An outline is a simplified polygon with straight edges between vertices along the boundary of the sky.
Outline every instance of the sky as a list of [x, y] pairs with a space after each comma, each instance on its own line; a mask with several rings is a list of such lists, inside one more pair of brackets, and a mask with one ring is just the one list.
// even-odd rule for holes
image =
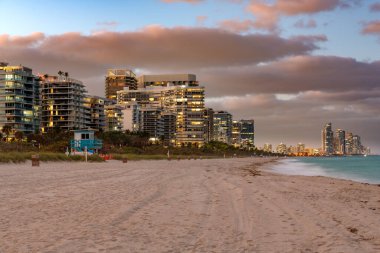
[[90, 94], [104, 96], [104, 79], [107, 68], [126, 68], [134, 70], [138, 74], [183, 73], [193, 73], [206, 89], [206, 106], [219, 110], [226, 110], [233, 114], [234, 119], [255, 119], [256, 129], [256, 145], [261, 146], [265, 143], [270, 143], [274, 146], [282, 142], [293, 146], [300, 142], [315, 148], [321, 147], [321, 130], [326, 122], [332, 122], [334, 130], [340, 128], [360, 136], [364, 145], [370, 147], [375, 154], [380, 152], [380, 0], [146, 0], [142, 1], [116, 0], [101, 1], [91, 0], [17, 0], [0, 0], [0, 61], [31, 67], [35, 73], [55, 74], [60, 70], [69, 72], [70, 76], [84, 82]]

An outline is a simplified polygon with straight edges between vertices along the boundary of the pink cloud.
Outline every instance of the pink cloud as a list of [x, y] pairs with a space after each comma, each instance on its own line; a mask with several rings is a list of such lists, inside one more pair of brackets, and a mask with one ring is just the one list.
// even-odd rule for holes
[[79, 33], [66, 33], [61, 35], [47, 36], [40, 34], [22, 37], [12, 38], [7, 35], [2, 35], [1, 42], [5, 46], [1, 51], [14, 47], [15, 45], [33, 49], [44, 54], [63, 58], [67, 58], [99, 64], [112, 64], [123, 65], [127, 62], [139, 68], [157, 68], [157, 66], [170, 68], [203, 67], [240, 65], [255, 64], [261, 62], [271, 61], [291, 55], [307, 54], [318, 48], [317, 43], [325, 40], [324, 38], [308, 37], [285, 39], [275, 35], [263, 35], [257, 34], [241, 35], [217, 29], [203, 28], [164, 28], [157, 26], [151, 26], [137, 32], [102, 32], [90, 35], [83, 35]]
[[0, 47], [5, 47], [9, 46], [14, 47], [27, 47], [34, 46], [41, 42], [45, 39], [45, 35], [44, 34], [39, 32], [36, 32], [26, 36], [11, 36], [7, 34], [4, 34], [0, 35]]
[[366, 23], [363, 25], [362, 32], [364, 34], [371, 34], [380, 35], [380, 21], [374, 21]]
[[247, 8], [256, 18], [255, 24], [257, 28], [267, 29], [268, 30], [275, 31], [277, 28], [277, 22], [281, 16], [292, 16], [304, 14], [311, 14], [325, 11], [329, 11], [339, 7], [342, 8], [351, 7], [361, 1], [355, 0], [328, 0], [330, 1], [323, 0], [277, 0], [271, 4], [264, 0], [252, 0]]
[[241, 21], [237, 20], [224, 20], [219, 23], [219, 27], [223, 29], [238, 33], [245, 32], [249, 31], [250, 30], [255, 27], [255, 22], [251, 20], [245, 20]]
[[[380, 89], [380, 77], [378, 74], [380, 70], [380, 62], [368, 63], [360, 62], [350, 58], [335, 57], [329, 56], [293, 56], [277, 61], [262, 65], [222, 68], [202, 72], [202, 78], [208, 80], [208, 92], [214, 96], [220, 96], [224, 94], [236, 95], [264, 93], [275, 93], [290, 94], [309, 91], [341, 92], [348, 91], [359, 91], [363, 90], [372, 91], [375, 89]], [[222, 83], [233, 83], [236, 85], [219, 85]]]

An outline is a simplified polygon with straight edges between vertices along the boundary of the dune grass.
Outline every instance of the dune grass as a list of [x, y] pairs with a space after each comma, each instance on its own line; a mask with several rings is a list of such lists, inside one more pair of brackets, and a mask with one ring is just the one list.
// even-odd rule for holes
[[[45, 162], [53, 161], [57, 162], [61, 161], [74, 162], [81, 162], [85, 161], [85, 157], [80, 155], [72, 155], [68, 156], [63, 153], [47, 152], [42, 152], [38, 153], [34, 152], [0, 152], [0, 163], [22, 163], [27, 161], [31, 159], [33, 155], [38, 155], [40, 161]], [[111, 154], [111, 159], [120, 161], [125, 159], [130, 160], [163, 160], [168, 159], [167, 154], [140, 154], [129, 153], [125, 154]], [[170, 159], [175, 160], [182, 159], [180, 160], [197, 159], [207, 159], [220, 158], [223, 156], [217, 155], [170, 155]], [[88, 155], [88, 162], [102, 162], [105, 160], [98, 155]]]
[[[33, 154], [34, 155], [38, 155], [40, 161], [45, 161], [43, 162], [52, 161], [84, 161], [86, 157], [78, 155], [74, 155], [66, 156], [66, 155], [62, 153], [44, 152], [39, 153], [31, 152], [3, 152], [1, 153], [0, 154], [0, 163], [11, 163], [9, 162], [17, 163], [26, 162], [27, 160], [31, 160]], [[96, 155], [91, 155], [93, 156], [88, 156], [88, 161], [91, 162], [102, 162], [104, 161], [100, 156]]]
[[[168, 159], [167, 155], [163, 154], [112, 154], [112, 159], [117, 160], [121, 160], [125, 159], [132, 160], [159, 160]], [[174, 160], [181, 159], [205, 159], [220, 158], [220, 156], [216, 156], [204, 155], [203, 156], [197, 155], [191, 155], [193, 156], [187, 155], [172, 155], [171, 154], [170, 159]]]

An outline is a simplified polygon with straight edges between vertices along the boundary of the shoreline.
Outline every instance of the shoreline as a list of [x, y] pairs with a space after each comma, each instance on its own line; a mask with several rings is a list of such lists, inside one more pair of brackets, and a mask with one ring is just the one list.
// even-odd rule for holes
[[[328, 169], [322, 167], [318, 164], [314, 163], [307, 164], [301, 161], [296, 158], [285, 158], [283, 159], [279, 159], [277, 164], [276, 164], [271, 168], [268, 169], [268, 172], [285, 175], [294, 176], [319, 177], [323, 177], [351, 181], [356, 183], [360, 183], [374, 185], [380, 185], [380, 180], [378, 179], [373, 180], [369, 179], [364, 176], [360, 175], [356, 175], [341, 171], [340, 173], [336, 172], [332, 173], [326, 170]], [[291, 160], [297, 160], [297, 163], [296, 163]], [[279, 167], [283, 164], [283, 168]]]
[[165, 160], [133, 161], [124, 164], [119, 161], [109, 161], [105, 163], [42, 163], [40, 167], [32, 167], [28, 164], [11, 164], [0, 166], [0, 197], [2, 201], [0, 223], [0, 252], [157, 252], [331, 252], [375, 252], [380, 250], [380, 229], [377, 224], [380, 213], [380, 187], [326, 177], [291, 176], [273, 173], [266, 170], [279, 160], [260, 158], [240, 158], [236, 159], [222, 159], [169, 161]]

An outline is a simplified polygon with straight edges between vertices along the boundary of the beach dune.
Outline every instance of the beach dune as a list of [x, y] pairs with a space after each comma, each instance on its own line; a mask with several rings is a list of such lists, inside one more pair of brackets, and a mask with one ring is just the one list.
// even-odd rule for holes
[[220, 252], [380, 252], [380, 186], [322, 177], [288, 176], [267, 172], [273, 160], [262, 158], [227, 159], [166, 161], [140, 161], [125, 163], [110, 161], [103, 163], [42, 163], [40, 167], [31, 167], [31, 163], [0, 165], [0, 252]]

